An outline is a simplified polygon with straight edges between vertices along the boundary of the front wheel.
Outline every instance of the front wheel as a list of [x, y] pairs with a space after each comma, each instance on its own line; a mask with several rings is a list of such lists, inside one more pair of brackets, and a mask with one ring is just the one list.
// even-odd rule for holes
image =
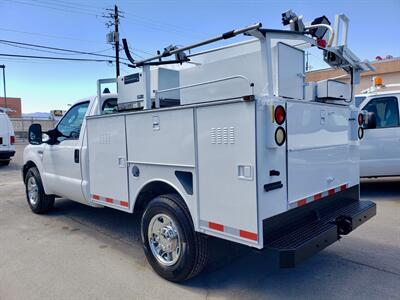
[[172, 194], [155, 197], [148, 205], [142, 217], [141, 227], [144, 250], [149, 263], [155, 271], [162, 277], [170, 281], [177, 282], [186, 280], [198, 274], [203, 268], [207, 260], [207, 241], [205, 237], [200, 234], [195, 232], [191, 218], [188, 210], [182, 199], [178, 195]]
[[54, 205], [55, 197], [50, 195], [45, 194], [41, 178], [38, 169], [35, 167], [31, 167], [27, 172], [25, 179], [25, 184], [27, 201], [31, 209], [34, 213], [41, 214], [47, 213], [48, 211], [52, 209]]

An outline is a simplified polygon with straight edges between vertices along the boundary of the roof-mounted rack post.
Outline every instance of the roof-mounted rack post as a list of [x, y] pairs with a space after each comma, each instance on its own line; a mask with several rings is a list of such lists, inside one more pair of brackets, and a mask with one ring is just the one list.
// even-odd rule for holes
[[[102, 93], [102, 86], [103, 84], [116, 83], [117, 81], [117, 79], [115, 78], [107, 78], [105, 79], [101, 79], [97, 80], [97, 96], [99, 101], [100, 101]], [[96, 113], [100, 114], [101, 107], [98, 107], [99, 111]], [[118, 88], [118, 85], [116, 85], [116, 88]]]
[[[349, 18], [344, 14], [339, 14], [335, 16], [335, 21], [334, 30], [335, 34], [333, 40], [333, 46], [346, 46], [347, 44], [348, 27], [349, 23]], [[342, 36], [340, 45], [338, 44], [339, 36], [339, 32], [342, 31], [341, 34]], [[340, 23], [342, 23], [342, 28], [340, 28]]]

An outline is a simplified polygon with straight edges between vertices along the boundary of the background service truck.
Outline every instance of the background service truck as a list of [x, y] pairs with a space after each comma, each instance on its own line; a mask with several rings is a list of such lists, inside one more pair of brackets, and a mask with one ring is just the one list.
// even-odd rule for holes
[[11, 159], [15, 154], [15, 136], [13, 127], [11, 122], [7, 114], [8, 109], [0, 108], [0, 166], [4, 166], [10, 163]]

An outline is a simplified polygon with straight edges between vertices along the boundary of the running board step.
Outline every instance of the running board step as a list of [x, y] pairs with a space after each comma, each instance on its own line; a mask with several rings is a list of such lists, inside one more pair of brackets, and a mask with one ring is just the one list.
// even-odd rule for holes
[[370, 201], [348, 201], [345, 205], [333, 208], [331, 207], [323, 207], [317, 210], [311, 211], [315, 218], [309, 218], [305, 223], [293, 222], [297, 225], [290, 227], [286, 227], [283, 232], [281, 231], [277, 238], [267, 241], [265, 245], [266, 249], [271, 250], [278, 254], [279, 264], [280, 268], [289, 268], [294, 267], [301, 262], [335, 242], [343, 235], [347, 234], [371, 218], [376, 215], [376, 204]]

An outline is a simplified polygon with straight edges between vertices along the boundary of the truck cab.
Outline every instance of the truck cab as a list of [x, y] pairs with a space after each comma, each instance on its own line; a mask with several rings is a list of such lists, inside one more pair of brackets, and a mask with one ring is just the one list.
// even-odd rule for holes
[[0, 166], [4, 166], [10, 163], [11, 159], [15, 154], [15, 136], [12, 124], [7, 114], [8, 109], [0, 108]]
[[[87, 204], [89, 200], [87, 191], [88, 187], [88, 169], [86, 117], [95, 114], [110, 114], [116, 112], [117, 99], [115, 94], [105, 93], [99, 98], [95, 96], [82, 99], [76, 102], [61, 119], [54, 129], [44, 134], [45, 142], [37, 145], [32, 144], [27, 146], [24, 150], [24, 157], [25, 163], [23, 169], [23, 177], [25, 178], [27, 171], [34, 165], [40, 174], [43, 192], [53, 199], [55, 195], [57, 196], [72, 199], [78, 202]], [[38, 123], [33, 128], [40, 129]]]
[[356, 96], [356, 103], [362, 111], [368, 112], [373, 119], [373, 124], [364, 128], [364, 136], [360, 144], [360, 177], [400, 176], [400, 121], [399, 117], [400, 105], [400, 85], [383, 85], [380, 78], [375, 78], [373, 87]]

